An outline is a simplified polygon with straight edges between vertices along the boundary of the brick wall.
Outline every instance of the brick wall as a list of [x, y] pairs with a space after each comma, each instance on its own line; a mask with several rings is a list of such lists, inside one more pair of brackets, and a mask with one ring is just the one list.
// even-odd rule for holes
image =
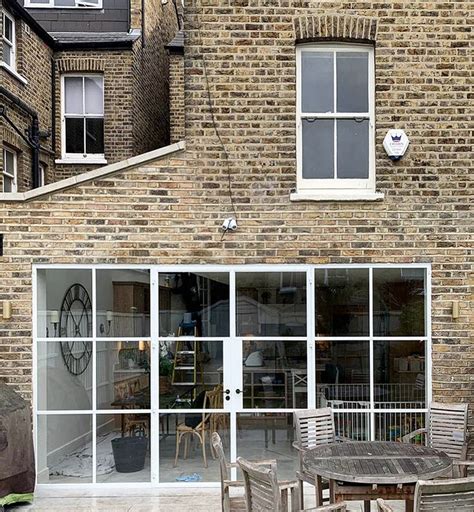
[[[52, 109], [51, 100], [51, 67], [52, 49], [33, 31], [27, 29], [25, 23], [17, 18], [16, 25], [17, 57], [17, 72], [28, 81], [25, 85], [4, 68], [0, 68], [0, 84], [13, 94], [23, 100], [29, 107], [37, 112], [41, 131], [48, 131], [51, 127], [51, 113]], [[31, 150], [28, 146], [4, 119], [0, 117], [0, 147], [5, 144], [19, 151], [18, 166], [18, 186], [19, 192], [31, 188], [32, 174], [32, 161]], [[13, 105], [2, 96], [0, 96], [0, 104], [7, 106], [7, 114], [17, 126], [22, 133], [31, 126], [31, 117], [17, 107]], [[41, 140], [42, 146], [46, 149], [41, 154], [40, 159], [50, 168], [53, 160], [47, 151], [52, 149], [51, 144], [51, 137]], [[3, 152], [0, 150], [0, 167], [3, 167]], [[2, 178], [0, 174], [0, 191], [3, 187]], [[3, 5], [0, 1], [0, 11]]]
[[185, 139], [185, 105], [184, 96], [185, 92], [184, 79], [184, 59], [183, 55], [177, 54], [170, 54], [170, 64], [169, 68], [170, 82], [170, 142], [174, 143]]

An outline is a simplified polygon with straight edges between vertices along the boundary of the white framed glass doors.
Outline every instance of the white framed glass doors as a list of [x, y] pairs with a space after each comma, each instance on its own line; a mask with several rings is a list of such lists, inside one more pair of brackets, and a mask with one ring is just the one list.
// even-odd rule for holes
[[211, 431], [219, 431], [228, 457], [277, 458], [284, 479], [295, 474], [297, 455], [293, 450], [293, 409], [330, 406], [335, 410], [338, 434], [355, 439], [394, 439], [423, 424], [431, 392], [430, 291], [430, 266], [420, 265], [249, 265], [128, 266], [124, 265], [35, 266], [34, 271], [34, 413], [39, 484], [184, 485], [218, 483], [220, 474], [209, 443]]

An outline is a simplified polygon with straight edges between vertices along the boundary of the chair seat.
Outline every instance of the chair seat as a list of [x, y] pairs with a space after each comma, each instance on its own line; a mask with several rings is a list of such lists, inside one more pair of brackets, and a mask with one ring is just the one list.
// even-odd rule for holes
[[242, 512], [247, 510], [246, 508], [246, 504], [245, 497], [243, 496], [237, 496], [235, 497], [230, 497], [229, 501], [230, 507], [230, 512]]

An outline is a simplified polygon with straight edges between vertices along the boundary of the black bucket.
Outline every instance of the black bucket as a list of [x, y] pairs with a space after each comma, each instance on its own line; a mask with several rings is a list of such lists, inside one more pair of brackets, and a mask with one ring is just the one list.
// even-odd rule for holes
[[139, 471], [144, 468], [148, 443], [148, 439], [144, 437], [124, 437], [111, 440], [116, 471], [120, 473], [130, 473]]

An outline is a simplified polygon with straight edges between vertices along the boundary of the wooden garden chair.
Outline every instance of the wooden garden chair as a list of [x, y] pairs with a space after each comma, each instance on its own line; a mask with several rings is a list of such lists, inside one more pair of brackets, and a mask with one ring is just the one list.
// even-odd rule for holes
[[[265, 467], [261, 465], [255, 464], [239, 457], [237, 461], [242, 471], [244, 479], [245, 497], [247, 512], [290, 512], [288, 500], [288, 491], [291, 491], [291, 511], [295, 512], [299, 510], [299, 495], [296, 482], [292, 485], [285, 485], [277, 480], [277, 469], [275, 461]], [[309, 509], [303, 512], [312, 511], [325, 512], [346, 512], [346, 504], [335, 504], [326, 506]]]
[[[335, 429], [334, 414], [332, 408], [322, 408], [318, 409], [294, 411], [296, 426], [296, 441], [292, 444], [299, 452], [300, 467], [296, 474], [299, 485], [299, 489], [301, 506], [304, 507], [303, 488], [303, 481], [315, 486], [316, 500], [316, 505], [322, 505], [322, 498], [323, 484], [322, 480], [319, 476], [315, 478], [313, 473], [306, 472], [303, 463], [303, 457], [306, 450], [337, 441]], [[329, 487], [326, 483], [325, 488]]]
[[[414, 512], [472, 512], [474, 509], [474, 478], [461, 478], [457, 479], [426, 481], [421, 480], [417, 482], [415, 489], [414, 504]], [[394, 509], [385, 503], [383, 499], [377, 499], [378, 512], [394, 512]]]
[[467, 475], [467, 467], [474, 464], [474, 462], [467, 461], [468, 439], [467, 423], [468, 417], [468, 404], [447, 404], [432, 402], [429, 408], [427, 426], [416, 430], [402, 437], [402, 442], [411, 442], [416, 438], [423, 436], [426, 446], [443, 451], [453, 459], [453, 476], [458, 477], [463, 477]]

